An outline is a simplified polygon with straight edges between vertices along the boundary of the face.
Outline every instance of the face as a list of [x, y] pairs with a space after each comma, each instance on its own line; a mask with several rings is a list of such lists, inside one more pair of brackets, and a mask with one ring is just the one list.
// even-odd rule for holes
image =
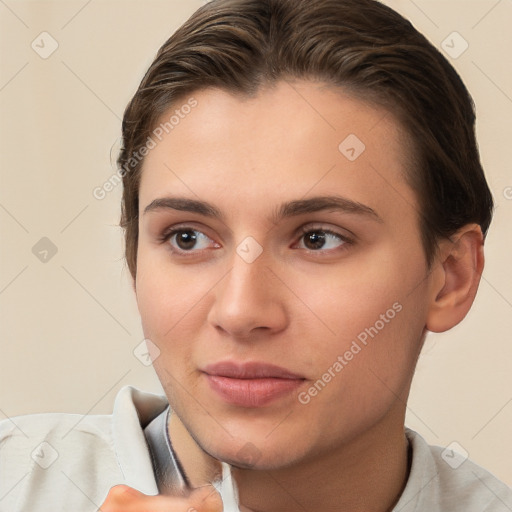
[[[336, 450], [380, 425], [401, 429], [410, 380], [421, 345], [429, 299], [429, 280], [420, 236], [417, 199], [405, 180], [407, 147], [392, 115], [318, 83], [301, 81], [264, 88], [252, 99], [236, 97], [215, 88], [194, 93], [194, 105], [146, 156], [140, 186], [140, 213], [136, 293], [145, 335], [160, 350], [153, 363], [173, 409], [199, 445], [209, 454], [238, 466], [251, 465], [266, 469], [294, 465]], [[163, 122], [180, 106], [174, 105]]]

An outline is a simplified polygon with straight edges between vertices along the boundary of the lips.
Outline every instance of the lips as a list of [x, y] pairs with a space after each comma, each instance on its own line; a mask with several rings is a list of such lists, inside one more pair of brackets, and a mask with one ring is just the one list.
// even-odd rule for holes
[[210, 375], [220, 376], [237, 379], [279, 378], [286, 379], [302, 379], [303, 377], [278, 366], [266, 363], [254, 362], [238, 363], [230, 361], [225, 361], [206, 366], [203, 371]]
[[203, 370], [210, 387], [222, 400], [236, 406], [245, 407], [261, 407], [269, 404], [293, 392], [304, 382], [305, 378], [284, 368], [271, 364], [256, 362], [237, 363], [232, 361], [225, 361], [205, 366]]

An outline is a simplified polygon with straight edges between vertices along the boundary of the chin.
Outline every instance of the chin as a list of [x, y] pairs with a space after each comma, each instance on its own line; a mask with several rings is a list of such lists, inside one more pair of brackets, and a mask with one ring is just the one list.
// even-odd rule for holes
[[[301, 461], [306, 457], [309, 450], [307, 446], [301, 446], [296, 442], [291, 441], [280, 443], [277, 439], [272, 442], [268, 440], [263, 444], [257, 440], [252, 441], [248, 440], [232, 439], [222, 444], [213, 441], [209, 435], [203, 444], [199, 438], [195, 440], [203, 450], [215, 459], [225, 462], [236, 468], [244, 470], [274, 470], [292, 466]], [[309, 447], [310, 451], [314, 448]]]

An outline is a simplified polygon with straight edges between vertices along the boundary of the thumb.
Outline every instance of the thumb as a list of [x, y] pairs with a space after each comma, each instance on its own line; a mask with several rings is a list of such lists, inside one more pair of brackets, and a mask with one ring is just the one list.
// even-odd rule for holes
[[223, 512], [224, 509], [222, 499], [219, 493], [213, 485], [210, 484], [194, 489], [187, 500], [193, 505], [187, 512]]

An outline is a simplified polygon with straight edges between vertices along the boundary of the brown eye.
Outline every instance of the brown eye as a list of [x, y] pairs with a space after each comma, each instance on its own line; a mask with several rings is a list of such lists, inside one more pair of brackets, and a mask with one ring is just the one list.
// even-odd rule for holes
[[176, 253], [185, 252], [198, 252], [205, 249], [213, 248], [217, 248], [220, 246], [199, 230], [186, 227], [184, 228], [180, 228], [172, 229], [169, 233], [165, 235], [164, 240], [168, 242]]
[[332, 231], [321, 229], [316, 229], [314, 230], [304, 231], [300, 239], [299, 248], [305, 249], [311, 251], [318, 251], [316, 252], [334, 250], [340, 248], [349, 241], [344, 236]]
[[175, 234], [175, 241], [177, 246], [182, 250], [192, 250], [197, 242], [197, 236], [196, 232], [191, 230], [181, 231]]
[[326, 237], [324, 233], [318, 232], [311, 232], [304, 235], [304, 244], [306, 248], [312, 250], [316, 250], [320, 249], [324, 246], [326, 241]]

